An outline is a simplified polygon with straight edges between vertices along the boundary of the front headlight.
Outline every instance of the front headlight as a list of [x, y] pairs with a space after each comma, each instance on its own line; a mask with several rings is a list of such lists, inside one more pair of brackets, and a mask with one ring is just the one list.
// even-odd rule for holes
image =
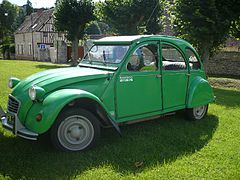
[[29, 90], [29, 96], [31, 100], [35, 101], [36, 99], [36, 91], [35, 86], [32, 86]]
[[17, 78], [13, 77], [11, 77], [10, 79], [9, 77], [8, 86], [8, 87], [12, 89], [13, 88], [21, 81]]
[[37, 100], [42, 101], [45, 94], [45, 90], [43, 88], [33, 85], [35, 86], [32, 86], [29, 90], [29, 96], [32, 101], [33, 101]]

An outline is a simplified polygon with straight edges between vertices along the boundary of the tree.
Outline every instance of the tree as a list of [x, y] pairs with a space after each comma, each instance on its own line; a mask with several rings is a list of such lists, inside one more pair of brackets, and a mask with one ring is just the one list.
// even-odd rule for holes
[[33, 11], [34, 10], [32, 6], [32, 2], [31, 4], [30, 0], [27, 0], [26, 6], [25, 4], [26, 10], [25, 9], [26, 13], [26, 16], [30, 15]]
[[125, 35], [130, 35], [142, 33], [146, 33], [155, 34], [161, 31], [160, 18], [162, 14], [162, 7], [159, 0], [105, 0], [101, 5], [100, 11], [103, 15], [102, 18], [111, 26], [115, 29], [118, 34]]
[[87, 26], [89, 27], [86, 27], [86, 34], [90, 35], [99, 34], [99, 35], [108, 33], [109, 26], [105, 23], [101, 22], [93, 21]]
[[176, 34], [190, 41], [197, 47], [199, 51], [204, 64], [209, 60], [210, 55], [220, 47], [224, 43], [226, 39], [229, 35], [230, 28], [233, 21], [239, 18], [239, 0], [174, 0], [173, 3], [173, 13], [172, 13], [174, 25], [174, 30]]
[[15, 6], [8, 1], [7, 0], [3, 0], [1, 4], [0, 5], [0, 31], [1, 39], [4, 40], [4, 35], [9, 35], [14, 30], [12, 26], [15, 20], [17, 12], [17, 10], [16, 6]]
[[4, 54], [6, 50], [7, 50], [10, 48], [10, 44], [13, 43], [14, 39], [13, 37], [14, 27], [13, 25], [16, 18], [17, 12], [17, 7], [6, 0], [3, 0], [1, 4], [0, 5], [0, 42], [1, 48]]
[[17, 28], [23, 23], [26, 16], [26, 13], [24, 9], [25, 8], [19, 7], [16, 19], [14, 25], [16, 30], [16, 28]]
[[27, 1], [27, 3], [22, 6], [18, 8], [18, 11], [16, 20], [14, 24], [14, 28], [17, 29], [24, 21], [26, 16], [29, 16], [32, 12], [33, 14], [34, 10], [32, 6], [32, 3], [28, 0]]
[[231, 36], [239, 40], [240, 40], [240, 16], [239, 19], [236, 20], [232, 22], [231, 31], [230, 29], [231, 35]]
[[85, 28], [87, 24], [88, 23], [93, 20], [94, 20], [94, 14], [93, 16], [94, 8], [94, 4], [90, 1], [92, 0], [61, 0], [56, 3], [56, 6], [54, 12], [54, 22], [55, 26], [58, 31], [63, 31], [67, 33], [67, 39], [72, 42], [72, 65], [76, 65], [77, 64], [78, 54], [78, 46], [79, 40], [83, 38], [85, 33]]

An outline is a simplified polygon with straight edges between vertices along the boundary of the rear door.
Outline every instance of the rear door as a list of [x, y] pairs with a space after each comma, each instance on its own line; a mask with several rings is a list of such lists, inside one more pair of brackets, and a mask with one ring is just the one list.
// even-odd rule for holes
[[162, 90], [163, 96], [163, 109], [166, 110], [170, 108], [176, 108], [180, 107], [185, 106], [188, 81], [189, 75], [186, 61], [181, 50], [176, 46], [172, 44], [163, 42], [161, 43], [162, 63], [162, 74], [163, 86]]

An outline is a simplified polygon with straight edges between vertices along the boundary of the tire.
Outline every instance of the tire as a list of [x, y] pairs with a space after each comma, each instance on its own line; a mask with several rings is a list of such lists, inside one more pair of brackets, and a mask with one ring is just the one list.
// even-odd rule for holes
[[190, 120], [194, 121], [203, 119], [206, 115], [208, 111], [208, 103], [207, 105], [196, 107], [187, 109], [186, 111], [187, 119]]
[[61, 113], [52, 127], [50, 133], [52, 144], [59, 150], [67, 152], [71, 152], [82, 151], [90, 148], [94, 146], [99, 138], [100, 136], [100, 126], [98, 121], [96, 117], [90, 112], [86, 110], [82, 109], [76, 109], [72, 108], [74, 109], [68, 109]]

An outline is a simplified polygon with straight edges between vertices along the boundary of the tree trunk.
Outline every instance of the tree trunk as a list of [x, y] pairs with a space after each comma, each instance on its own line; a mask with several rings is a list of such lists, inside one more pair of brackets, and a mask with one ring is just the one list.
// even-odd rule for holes
[[208, 43], [204, 43], [204, 44], [202, 48], [201, 58], [202, 60], [205, 72], [207, 73], [207, 62], [209, 61], [210, 55], [210, 48]]
[[76, 38], [72, 41], [72, 60], [71, 65], [73, 66], [77, 66], [78, 62], [78, 42], [79, 42], [78, 38], [74, 37]]
[[9, 60], [10, 58], [10, 50], [8, 49], [4, 51], [3, 55], [4, 59], [5, 59]]

